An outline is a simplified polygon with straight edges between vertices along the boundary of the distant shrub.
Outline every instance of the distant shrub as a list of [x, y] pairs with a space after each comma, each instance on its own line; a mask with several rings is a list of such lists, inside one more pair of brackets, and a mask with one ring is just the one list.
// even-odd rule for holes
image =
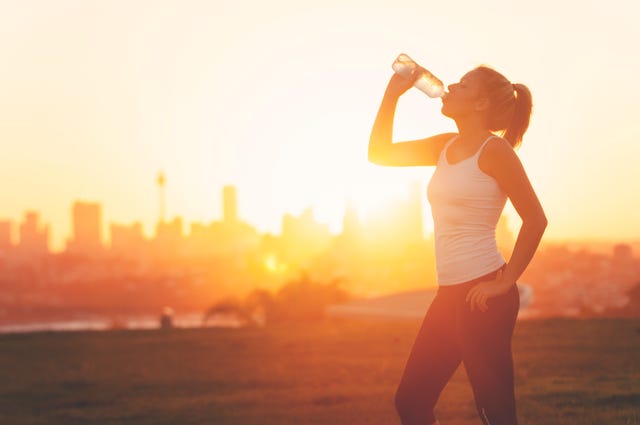
[[321, 320], [324, 316], [324, 312], [327, 305], [347, 301], [350, 297], [347, 291], [341, 288], [338, 281], [333, 281], [327, 284], [312, 281], [307, 274], [303, 274], [301, 277], [290, 282], [280, 289], [275, 296], [272, 308], [267, 310], [267, 321], [280, 322], [305, 322]]
[[313, 281], [307, 274], [303, 274], [298, 278], [289, 282], [274, 294], [264, 289], [256, 289], [251, 292], [242, 300], [231, 298], [224, 299], [215, 304], [206, 311], [203, 319], [205, 323], [211, 318], [217, 315], [233, 316], [249, 325], [261, 325], [265, 323], [304, 322], [318, 321], [323, 319], [325, 308], [329, 305], [348, 301], [351, 297], [349, 293], [340, 287], [340, 283], [336, 280], [328, 283]]
[[243, 321], [250, 321], [250, 318], [246, 309], [241, 301], [235, 298], [231, 297], [222, 300], [218, 302], [205, 311], [203, 319], [203, 324], [206, 324], [208, 320], [216, 316], [222, 315], [223, 316], [232, 316]]

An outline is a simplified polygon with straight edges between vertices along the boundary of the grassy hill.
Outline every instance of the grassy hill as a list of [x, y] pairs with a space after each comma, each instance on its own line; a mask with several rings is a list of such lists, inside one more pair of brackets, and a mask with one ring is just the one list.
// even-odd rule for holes
[[[381, 425], [400, 424], [393, 409], [393, 393], [420, 322], [416, 321], [381, 322], [331, 321], [319, 323], [259, 328], [51, 333], [0, 335], [0, 424], [112, 424], [321, 425]], [[574, 320], [523, 320], [517, 323], [514, 344], [519, 415], [522, 425], [601, 424], [640, 425], [640, 320], [606, 319]], [[443, 424], [466, 425], [479, 424], [464, 370], [460, 368], [444, 392], [437, 409]]]

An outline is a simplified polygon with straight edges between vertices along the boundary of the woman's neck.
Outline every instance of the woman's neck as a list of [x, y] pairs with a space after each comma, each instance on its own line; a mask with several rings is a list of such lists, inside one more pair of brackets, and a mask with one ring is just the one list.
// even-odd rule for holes
[[476, 121], [456, 121], [459, 136], [458, 141], [467, 146], [475, 146], [481, 143], [485, 140], [492, 134], [490, 130]]

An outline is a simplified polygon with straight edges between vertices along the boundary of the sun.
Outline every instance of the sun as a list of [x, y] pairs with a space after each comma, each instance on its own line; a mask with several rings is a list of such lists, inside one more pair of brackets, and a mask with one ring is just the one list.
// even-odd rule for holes
[[343, 174], [341, 185], [329, 185], [325, 187], [317, 186], [314, 191], [314, 196], [308, 206], [312, 208], [315, 218], [321, 223], [328, 224], [331, 231], [336, 234], [341, 232], [346, 213], [355, 211], [360, 222], [365, 224], [384, 216], [392, 209], [398, 206], [403, 207], [412, 195], [421, 199], [414, 198], [414, 202], [420, 202], [423, 210], [427, 208], [423, 185], [418, 181], [411, 179], [388, 178], [384, 175], [380, 176], [375, 172], [371, 174], [367, 173], [358, 174], [352, 172]]

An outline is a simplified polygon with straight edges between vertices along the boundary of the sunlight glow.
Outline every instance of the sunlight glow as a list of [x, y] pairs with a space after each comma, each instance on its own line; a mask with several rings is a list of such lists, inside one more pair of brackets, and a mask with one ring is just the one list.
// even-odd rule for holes
[[275, 273], [279, 273], [286, 272], [288, 268], [287, 264], [280, 262], [274, 253], [266, 257], [264, 261], [264, 265], [269, 272]]

